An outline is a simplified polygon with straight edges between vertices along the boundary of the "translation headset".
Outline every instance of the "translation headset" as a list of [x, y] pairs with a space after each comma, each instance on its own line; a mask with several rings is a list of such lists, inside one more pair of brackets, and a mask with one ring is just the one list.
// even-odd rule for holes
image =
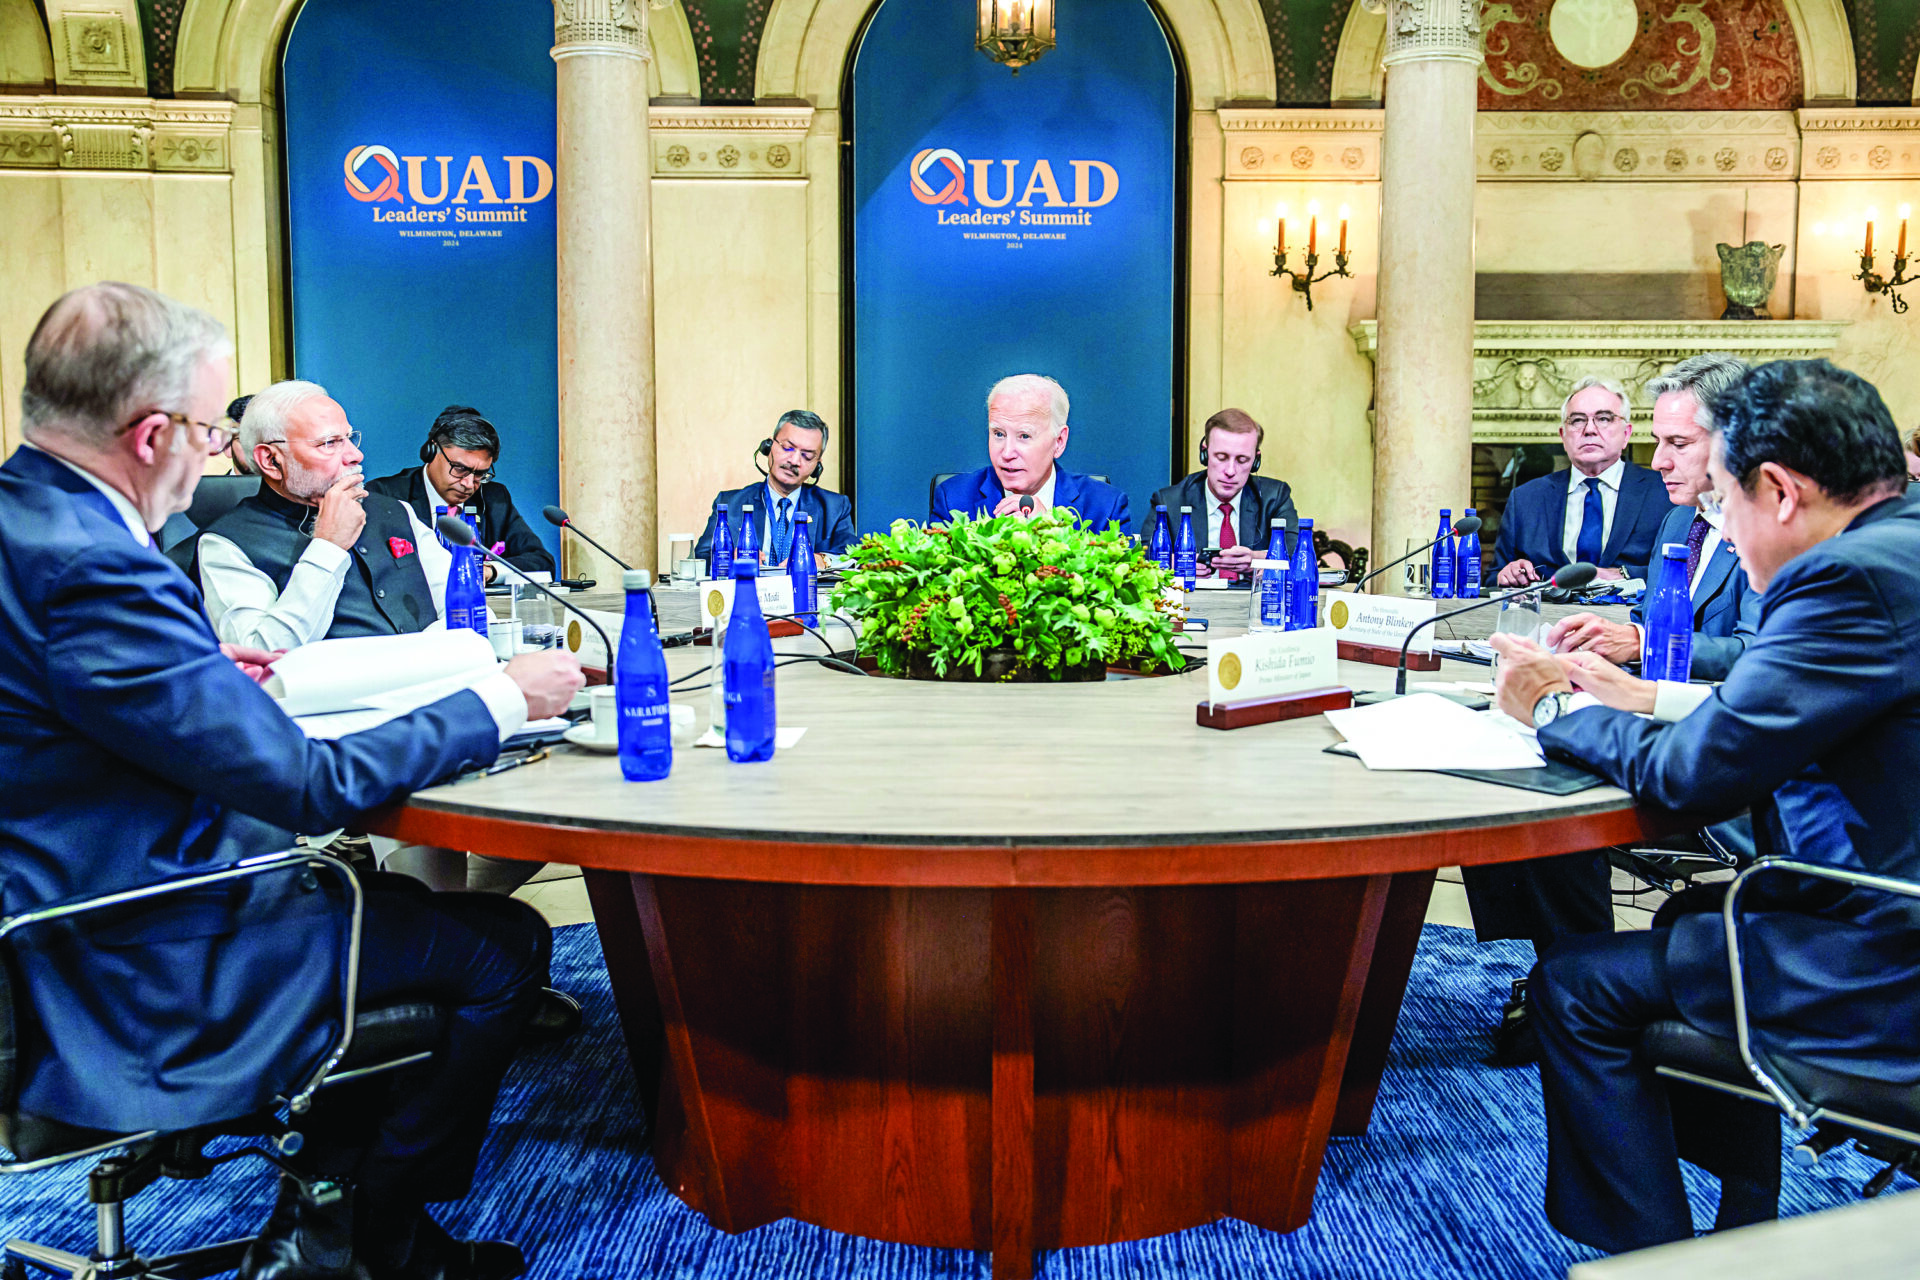
[[[771, 451], [775, 442], [772, 437], [762, 439], [756, 451], [754, 463], [756, 469], [764, 476], [768, 476], [768, 468], [761, 465], [760, 459], [767, 459], [770, 465]], [[817, 484], [824, 472], [824, 457], [818, 459], [812, 472], [802, 480], [802, 484]]]
[[[431, 429], [419, 452], [420, 461], [424, 464], [431, 462], [439, 450], [452, 442], [452, 428], [437, 426]], [[498, 439], [498, 432], [491, 422], [477, 415], [473, 416], [488, 428]]]
[[[1198, 460], [1204, 470], [1208, 460], [1208, 450], [1204, 439], [1198, 450]], [[1252, 471], [1258, 471], [1261, 467], [1261, 451], [1257, 445], [1252, 464]]]

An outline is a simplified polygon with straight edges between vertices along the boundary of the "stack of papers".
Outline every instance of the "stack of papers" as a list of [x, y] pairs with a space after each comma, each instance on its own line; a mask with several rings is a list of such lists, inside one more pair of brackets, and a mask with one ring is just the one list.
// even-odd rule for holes
[[310, 737], [332, 738], [365, 729], [470, 687], [499, 669], [489, 640], [470, 630], [454, 629], [395, 636], [324, 640], [291, 651], [277, 660], [264, 687]]
[[1532, 732], [1499, 711], [1475, 712], [1434, 693], [1418, 693], [1363, 707], [1325, 712], [1328, 720], [1367, 767], [1374, 770], [1507, 769], [1539, 768], [1545, 760]]

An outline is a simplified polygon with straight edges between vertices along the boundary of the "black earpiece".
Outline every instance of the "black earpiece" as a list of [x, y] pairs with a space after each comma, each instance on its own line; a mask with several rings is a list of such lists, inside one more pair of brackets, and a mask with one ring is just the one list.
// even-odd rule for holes
[[[768, 473], [768, 469], [760, 464], [760, 459], [767, 459], [770, 466], [770, 455], [775, 442], [772, 437], [762, 439], [756, 451], [755, 460], [756, 469], [765, 477]], [[803, 479], [803, 484], [814, 484], [820, 480], [824, 472], [824, 458], [818, 459], [812, 473]]]
[[432, 430], [418, 452], [422, 464], [430, 463], [439, 451], [443, 442], [440, 431]]

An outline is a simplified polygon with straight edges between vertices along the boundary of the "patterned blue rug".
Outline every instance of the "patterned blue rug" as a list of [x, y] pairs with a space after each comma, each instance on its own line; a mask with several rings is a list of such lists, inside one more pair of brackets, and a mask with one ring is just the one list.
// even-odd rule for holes
[[[1528, 968], [1532, 950], [1524, 944], [1477, 945], [1468, 930], [1427, 925], [1370, 1134], [1334, 1141], [1326, 1159], [1310, 1224], [1291, 1235], [1276, 1235], [1230, 1220], [1146, 1242], [1044, 1253], [1038, 1261], [1045, 1280], [1190, 1280], [1286, 1276], [1331, 1280], [1397, 1280], [1411, 1276], [1468, 1280], [1558, 1280], [1572, 1264], [1598, 1255], [1557, 1235], [1541, 1213], [1546, 1153], [1536, 1070], [1485, 1068], [1490, 1024], [1510, 980]], [[787, 1221], [728, 1237], [670, 1195], [638, 1148], [643, 1130], [594, 930], [584, 924], [557, 931], [554, 982], [583, 999], [588, 1022], [579, 1040], [524, 1057], [510, 1074], [484, 1160], [479, 1189], [447, 1222], [460, 1235], [516, 1239], [530, 1255], [535, 1280], [712, 1280], [765, 1277], [769, 1280], [986, 1280], [987, 1255], [877, 1243]], [[250, 1160], [227, 1166], [202, 1183], [162, 1184], [141, 1195], [128, 1211], [130, 1239], [149, 1255], [252, 1232], [264, 1218], [271, 1185], [262, 1165]], [[92, 1240], [82, 1170], [78, 1167], [0, 1181], [0, 1237], [23, 1237], [85, 1253]], [[1851, 1203], [1876, 1166], [1851, 1151], [1807, 1171], [1787, 1167], [1782, 1211], [1793, 1215]], [[1717, 1190], [1711, 1179], [1694, 1177], [1696, 1222], [1709, 1223]]]

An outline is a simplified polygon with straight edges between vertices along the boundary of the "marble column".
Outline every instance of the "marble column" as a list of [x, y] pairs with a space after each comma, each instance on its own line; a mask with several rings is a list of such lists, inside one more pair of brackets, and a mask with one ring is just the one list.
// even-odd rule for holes
[[[655, 568], [660, 557], [656, 536], [655, 412], [650, 234], [649, 60], [644, 0], [554, 0], [557, 77], [557, 144], [556, 159], [560, 501], [581, 527], [636, 567]], [[617, 588], [620, 569], [578, 539], [565, 538], [565, 571]]]
[[[1382, 163], [1373, 528], [1374, 563], [1383, 563], [1403, 553], [1409, 540], [1433, 538], [1440, 508], [1452, 508], [1456, 519], [1471, 498], [1471, 443], [1475, 174], [1474, 133], [1480, 48], [1479, 0], [1389, 0]], [[1397, 592], [1404, 580], [1397, 571], [1384, 577]]]

